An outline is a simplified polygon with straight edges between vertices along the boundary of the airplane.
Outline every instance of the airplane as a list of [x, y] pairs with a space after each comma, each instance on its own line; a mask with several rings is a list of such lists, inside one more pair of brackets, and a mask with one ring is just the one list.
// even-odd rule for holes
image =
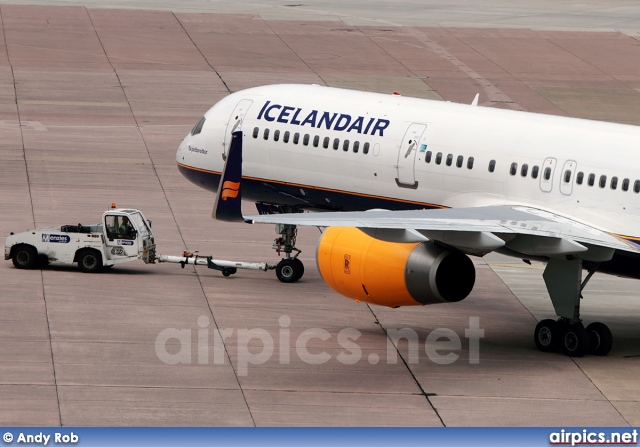
[[[543, 278], [558, 318], [539, 321], [534, 332], [535, 345], [543, 352], [561, 351], [567, 356], [606, 355], [611, 350], [613, 337], [607, 325], [596, 321], [585, 328], [579, 315], [582, 293], [595, 271], [636, 279], [640, 277], [640, 127], [478, 106], [478, 96], [471, 105], [310, 85], [269, 85], [232, 93], [210, 108], [180, 144], [176, 154], [179, 171], [193, 183], [216, 194], [213, 216], [219, 220], [275, 224], [278, 235], [273, 247], [286, 254], [275, 270], [281, 282], [296, 282], [305, 273], [295, 245], [298, 224], [326, 227], [317, 248], [317, 264], [323, 280], [338, 293], [355, 300], [391, 307], [459, 302], [468, 296], [475, 284], [475, 269], [469, 257], [497, 252], [529, 262], [533, 260], [546, 262]], [[244, 217], [240, 208], [241, 198], [256, 202], [258, 215]]]

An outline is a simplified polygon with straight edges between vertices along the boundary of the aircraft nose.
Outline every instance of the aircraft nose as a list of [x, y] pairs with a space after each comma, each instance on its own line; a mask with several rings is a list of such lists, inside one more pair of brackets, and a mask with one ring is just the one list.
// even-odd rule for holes
[[178, 148], [176, 154], [176, 161], [180, 163], [185, 163], [185, 156], [186, 158], [189, 136], [188, 136], [183, 139]]

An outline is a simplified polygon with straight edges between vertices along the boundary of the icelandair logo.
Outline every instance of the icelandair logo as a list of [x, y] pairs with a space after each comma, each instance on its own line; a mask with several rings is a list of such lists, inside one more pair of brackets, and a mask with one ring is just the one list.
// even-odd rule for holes
[[223, 187], [221, 195], [221, 200], [225, 201], [229, 198], [235, 198], [238, 196], [240, 187], [240, 182], [225, 181], [223, 184]]
[[258, 120], [265, 120], [271, 122], [275, 121], [281, 123], [298, 125], [303, 126], [307, 125], [314, 128], [324, 128], [328, 130], [355, 132], [366, 135], [376, 135], [383, 136], [383, 132], [390, 124], [389, 120], [378, 118], [359, 116], [354, 117], [348, 114], [343, 114], [324, 112], [313, 110], [306, 112], [299, 108], [277, 104], [271, 104], [271, 100], [266, 102], [258, 115]]

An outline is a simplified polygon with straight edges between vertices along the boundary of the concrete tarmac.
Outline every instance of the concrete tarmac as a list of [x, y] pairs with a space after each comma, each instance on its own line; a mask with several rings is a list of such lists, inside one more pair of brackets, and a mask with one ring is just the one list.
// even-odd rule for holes
[[[636, 282], [596, 274], [586, 291], [582, 313], [586, 322], [601, 320], [611, 327], [616, 340], [610, 356], [575, 359], [537, 351], [531, 337], [537, 320], [554, 316], [541, 276], [542, 266], [493, 255], [477, 260], [478, 281], [472, 295], [462, 303], [395, 310], [370, 306], [340, 297], [323, 283], [313, 262], [318, 230], [302, 228], [298, 238], [307, 273], [298, 284], [281, 284], [273, 273], [241, 271], [228, 279], [208, 269], [167, 265], [128, 264], [98, 275], [82, 274], [74, 267], [51, 266], [42, 270], [19, 271], [8, 262], [0, 264], [0, 425], [447, 425], [562, 425], [595, 426], [640, 424], [640, 359]], [[177, 144], [211, 105], [231, 91], [271, 83], [314, 83], [470, 103], [479, 91], [481, 105], [640, 124], [640, 7], [628, 2], [528, 2], [525, 10], [494, 0], [481, 12], [460, 1], [428, 9], [415, 3], [362, 2], [336, 3], [254, 3], [134, 1], [115, 3], [52, 2], [48, 5], [0, 5], [0, 243], [8, 234], [42, 226], [96, 222], [111, 203], [141, 209], [152, 222], [160, 254], [176, 254], [192, 249], [223, 259], [276, 262], [273, 227], [219, 223], [210, 218], [214, 197], [185, 180], [175, 168]], [[476, 352], [469, 329], [476, 321], [484, 332]], [[418, 342], [390, 343], [392, 333], [403, 330]], [[183, 337], [182, 344], [175, 337], [164, 344], [163, 333]], [[442, 335], [455, 340], [444, 348]], [[246, 203], [245, 213], [254, 213], [253, 204]]]

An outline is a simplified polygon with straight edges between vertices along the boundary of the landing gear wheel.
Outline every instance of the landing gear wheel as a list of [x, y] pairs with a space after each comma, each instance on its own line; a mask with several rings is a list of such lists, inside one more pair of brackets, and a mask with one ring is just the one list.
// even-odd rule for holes
[[27, 245], [21, 245], [14, 250], [12, 261], [15, 267], [19, 269], [32, 269], [36, 264], [38, 260], [37, 250], [33, 246]]
[[300, 269], [298, 280], [304, 275], [304, 271], [305, 271], [304, 265], [301, 260], [297, 259], [299, 258], [294, 258], [294, 260], [298, 265]]
[[583, 357], [588, 352], [590, 344], [590, 335], [580, 322], [576, 324], [566, 324], [562, 336], [561, 347], [564, 354], [571, 357]]
[[561, 336], [558, 324], [555, 320], [550, 319], [546, 319], [539, 322], [536, 327], [534, 333], [534, 340], [537, 347], [540, 351], [547, 352], [555, 352], [558, 348]]
[[78, 266], [81, 271], [87, 273], [95, 273], [101, 270], [103, 265], [102, 260], [100, 253], [95, 250], [91, 249], [89, 250], [85, 250], [80, 253], [78, 257]]
[[291, 258], [281, 260], [276, 267], [276, 273], [277, 277], [281, 282], [288, 283], [292, 283], [298, 281], [302, 277], [303, 269], [301, 266], [301, 262]]
[[611, 351], [613, 338], [610, 329], [605, 324], [598, 322], [594, 322], [587, 326], [586, 330], [590, 338], [590, 343], [589, 352], [594, 355], [603, 356], [607, 355]]

